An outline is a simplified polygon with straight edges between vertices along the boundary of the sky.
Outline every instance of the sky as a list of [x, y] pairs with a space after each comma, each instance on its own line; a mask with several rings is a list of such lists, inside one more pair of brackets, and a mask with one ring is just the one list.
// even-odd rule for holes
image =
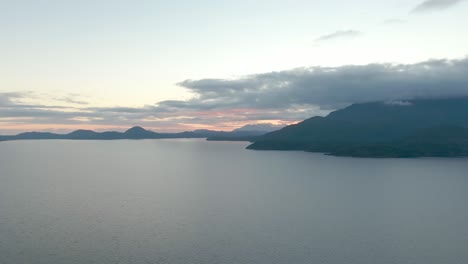
[[129, 1], [109, 0], [0, 0], [0, 134], [12, 134], [24, 131], [46, 131], [65, 132], [77, 129], [123, 130], [135, 125], [162, 132], [202, 129], [230, 130], [246, 124], [264, 123], [289, 124], [317, 115], [325, 115], [331, 111], [355, 103], [379, 100], [396, 101], [427, 97], [468, 96], [468, 33], [468, 0], [395, 0], [315, 1], [311, 0], [265, 1], [176, 1], [140, 0]]

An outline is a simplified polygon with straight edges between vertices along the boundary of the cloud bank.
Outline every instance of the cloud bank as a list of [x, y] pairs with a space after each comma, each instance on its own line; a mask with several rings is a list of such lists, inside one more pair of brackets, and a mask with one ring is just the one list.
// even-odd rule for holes
[[351, 65], [336, 67], [305, 67], [276, 72], [249, 75], [241, 78], [186, 80], [178, 84], [193, 93], [194, 97], [188, 100], [170, 100], [140, 107], [91, 107], [81, 104], [66, 107], [58, 105], [39, 105], [25, 104], [22, 100], [27, 97], [28, 93], [0, 93], [0, 124], [42, 124], [101, 125], [127, 127], [136, 124], [160, 130], [186, 130], [196, 128], [213, 128], [232, 129], [248, 123], [266, 122], [281, 123], [291, 123], [316, 115], [324, 115], [332, 110], [356, 103], [375, 101], [398, 102], [406, 102], [411, 99], [432, 98], [442, 98], [468, 96], [468, 58], [456, 60], [431, 60], [413, 64], [385, 64]]
[[463, 1], [464, 0], [427, 0], [421, 3], [412, 10], [412, 13], [422, 13], [430, 11], [441, 10], [448, 8], [454, 5]]

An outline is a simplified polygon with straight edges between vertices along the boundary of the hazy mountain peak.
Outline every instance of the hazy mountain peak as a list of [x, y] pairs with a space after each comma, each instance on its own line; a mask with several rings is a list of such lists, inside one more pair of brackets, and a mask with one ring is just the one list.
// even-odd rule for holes
[[253, 131], [267, 132], [271, 132], [280, 129], [285, 126], [270, 124], [272, 123], [262, 123], [260, 124], [248, 124], [239, 128], [238, 128], [232, 131], [234, 132]]

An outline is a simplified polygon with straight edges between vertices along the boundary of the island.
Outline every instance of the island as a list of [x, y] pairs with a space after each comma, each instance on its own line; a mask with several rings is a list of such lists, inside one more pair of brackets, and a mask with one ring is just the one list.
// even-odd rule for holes
[[91, 130], [85, 130], [81, 129], [65, 134], [61, 134], [46, 132], [27, 132], [14, 135], [0, 135], [0, 141], [25, 140], [52, 140], [56, 139], [69, 140], [108, 140], [131, 139], [137, 140], [140, 139], [160, 139], [183, 138], [204, 138], [215, 141], [218, 140], [244, 141], [248, 139], [252, 139], [258, 136], [265, 134], [274, 130], [274, 126], [269, 127], [263, 124], [262, 129], [258, 129], [254, 126], [250, 125], [245, 126], [231, 131], [220, 131], [203, 129], [174, 133], [160, 133], [145, 129], [139, 126], [135, 126], [123, 132], [113, 131], [98, 132]]

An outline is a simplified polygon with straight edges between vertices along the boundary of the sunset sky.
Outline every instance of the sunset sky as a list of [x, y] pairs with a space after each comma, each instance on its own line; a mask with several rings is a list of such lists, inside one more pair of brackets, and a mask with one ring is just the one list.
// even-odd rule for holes
[[468, 95], [468, 0], [398, 0], [314, 1], [308, 0], [270, 1], [168, 1], [146, 0], [125, 1], [113, 0], [0, 0], [0, 135], [32, 130], [65, 132], [80, 128], [103, 130], [123, 130], [136, 124], [156, 131], [181, 131], [202, 128], [229, 130], [246, 124], [265, 123], [285, 124], [296, 122], [315, 115], [324, 115], [333, 110], [353, 103], [377, 100], [403, 100], [412, 98]]

